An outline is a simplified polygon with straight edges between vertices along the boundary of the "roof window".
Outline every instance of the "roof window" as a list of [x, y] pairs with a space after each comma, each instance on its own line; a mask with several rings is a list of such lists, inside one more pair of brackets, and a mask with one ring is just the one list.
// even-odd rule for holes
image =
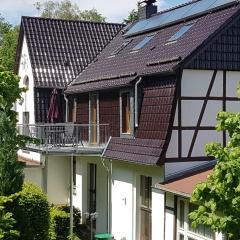
[[132, 40], [131, 38], [130, 40], [126, 40], [126, 41], [122, 43], [122, 45], [116, 48], [110, 55], [111, 56], [115, 56], [116, 55], [126, 47]]
[[176, 41], [180, 38], [192, 27], [194, 23], [192, 22], [190, 23], [189, 23], [181, 27], [179, 31], [177, 32], [169, 39], [168, 40], [167, 42], [172, 42]]
[[148, 36], [147, 36], [135, 46], [132, 50], [133, 51], [137, 51], [145, 46], [154, 36], [155, 35], [150, 35]]

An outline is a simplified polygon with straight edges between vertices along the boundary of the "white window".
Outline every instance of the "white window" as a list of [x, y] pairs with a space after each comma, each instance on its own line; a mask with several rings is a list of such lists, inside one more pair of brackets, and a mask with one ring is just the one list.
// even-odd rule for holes
[[213, 240], [214, 238], [214, 234], [212, 230], [208, 227], [203, 225], [199, 225], [195, 230], [191, 226], [191, 222], [188, 217], [188, 214], [193, 211], [196, 207], [196, 206], [183, 199], [179, 199], [178, 202], [178, 211], [177, 236], [177, 240]]

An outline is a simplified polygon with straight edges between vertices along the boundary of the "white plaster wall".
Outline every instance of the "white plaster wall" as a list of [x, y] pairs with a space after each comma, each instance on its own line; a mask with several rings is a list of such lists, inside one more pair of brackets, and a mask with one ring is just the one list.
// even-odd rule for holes
[[70, 161], [70, 157], [50, 156], [48, 156], [47, 165], [47, 192], [48, 198], [50, 202], [58, 205], [68, 204], [69, 202], [69, 183]]
[[75, 159], [77, 160], [76, 165], [76, 170], [77, 174], [76, 179], [76, 191], [73, 197], [73, 202], [74, 206], [79, 208], [82, 213], [82, 217], [83, 223], [85, 220], [85, 215], [84, 213], [88, 212], [88, 164], [92, 163], [97, 165], [97, 184], [96, 189], [97, 203], [96, 210], [99, 214], [96, 224], [96, 232], [107, 232], [107, 170], [103, 166], [99, 157], [80, 156]]
[[163, 191], [153, 188], [152, 193], [152, 240], [165, 240], [164, 237], [164, 211], [165, 199], [165, 195]]
[[195, 97], [197, 96], [201, 97], [202, 96], [206, 96], [207, 90], [213, 74], [213, 71], [211, 70], [184, 70], [182, 76], [182, 83], [181, 88], [182, 96], [191, 96]]
[[240, 102], [234, 101], [236, 102], [232, 102], [228, 101], [226, 104], [226, 110], [229, 112], [240, 112]]
[[228, 71], [226, 75], [227, 81], [226, 89], [227, 89], [226, 93], [227, 97], [237, 97], [237, 87], [240, 80], [240, 72], [238, 72]]
[[208, 101], [203, 117], [201, 124], [201, 126], [216, 126], [217, 121], [216, 120], [216, 116], [219, 111], [222, 111], [223, 106], [222, 101]]
[[172, 133], [170, 141], [166, 155], [167, 158], [173, 158], [178, 156], [178, 132], [177, 130], [173, 130]]
[[25, 168], [24, 169], [24, 173], [25, 177], [24, 181], [33, 183], [34, 184], [42, 188], [43, 188], [43, 180], [42, 167], [27, 167]]
[[[152, 183], [153, 187], [156, 183], [163, 181], [163, 167], [151, 167], [132, 164], [118, 162], [114, 160], [113, 164], [112, 187], [112, 232], [115, 239], [119, 240], [125, 237], [127, 240], [131, 240], [140, 239], [140, 176], [142, 175], [152, 177]], [[154, 202], [152, 204], [152, 223], [152, 232], [156, 238], [156, 232], [162, 232], [163, 230], [159, 224], [159, 220], [160, 218], [164, 219], [164, 215], [157, 216], [156, 212], [160, 213], [164, 211], [162, 208], [162, 196], [156, 195], [153, 192], [152, 197], [154, 198]], [[157, 203], [159, 199], [160, 203]]]
[[183, 100], [182, 103], [182, 126], [196, 126], [200, 115], [201, 109], [203, 105], [203, 101], [199, 100]]
[[183, 157], [187, 157], [188, 155], [188, 154], [192, 140], [194, 133], [194, 131], [192, 130], [185, 130], [183, 131], [182, 132], [182, 155]]
[[165, 217], [165, 240], [174, 240], [174, 211], [167, 209], [166, 208]]
[[20, 63], [18, 71], [18, 75], [20, 76], [20, 87], [24, 87], [23, 81], [26, 76], [29, 78], [29, 88], [27, 92], [22, 94], [24, 101], [22, 105], [18, 101], [16, 104], [16, 110], [18, 113], [19, 124], [22, 124], [23, 116], [23, 112], [29, 112], [29, 123], [34, 125], [35, 121], [34, 110], [34, 82], [33, 78], [32, 69], [29, 56], [29, 53], [25, 36], [24, 35], [23, 42], [22, 50], [21, 54]]

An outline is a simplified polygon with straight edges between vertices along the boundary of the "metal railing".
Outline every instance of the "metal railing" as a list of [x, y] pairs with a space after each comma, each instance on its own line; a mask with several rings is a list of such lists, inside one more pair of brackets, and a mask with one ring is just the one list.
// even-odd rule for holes
[[19, 134], [27, 136], [38, 140], [38, 144], [30, 144], [26, 147], [34, 147], [47, 149], [60, 148], [83, 148], [90, 147], [94, 148], [99, 147], [103, 147], [107, 144], [110, 134], [110, 129], [108, 124], [85, 124], [63, 123], [58, 123], [54, 124], [27, 124], [17, 125], [18, 130]]

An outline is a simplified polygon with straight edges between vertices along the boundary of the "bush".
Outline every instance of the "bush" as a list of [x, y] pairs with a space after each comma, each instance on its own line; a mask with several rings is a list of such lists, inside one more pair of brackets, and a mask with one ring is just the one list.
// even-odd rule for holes
[[[68, 235], [69, 235], [70, 215], [70, 207], [68, 206], [62, 206], [56, 207], [58, 206], [53, 206], [51, 209], [51, 221], [49, 235], [50, 240], [54, 240], [67, 239]], [[80, 226], [81, 218], [81, 214], [80, 210], [74, 207], [73, 210], [73, 214], [74, 222], [73, 220], [74, 230], [74, 234], [78, 234]], [[73, 239], [77, 239], [76, 235]]]
[[18, 239], [19, 235], [19, 232], [13, 229], [16, 222], [14, 218], [12, 216], [14, 215], [10, 212], [7, 212], [5, 208], [5, 206], [7, 203], [11, 203], [13, 201], [12, 197], [5, 197], [1, 196], [0, 199], [0, 239], [9, 240], [13, 240]]
[[67, 238], [69, 234], [69, 214], [59, 208], [55, 206], [54, 205], [51, 209], [50, 214], [50, 222], [49, 239], [52, 240], [58, 240], [67, 239]]
[[14, 195], [16, 196], [12, 203], [8, 204], [7, 209], [13, 212], [13, 216], [16, 221], [15, 227], [20, 233], [19, 240], [48, 240], [48, 234], [50, 222], [50, 210], [46, 195], [42, 191], [40, 188], [32, 184], [26, 183], [28, 184], [24, 184], [22, 191]]

